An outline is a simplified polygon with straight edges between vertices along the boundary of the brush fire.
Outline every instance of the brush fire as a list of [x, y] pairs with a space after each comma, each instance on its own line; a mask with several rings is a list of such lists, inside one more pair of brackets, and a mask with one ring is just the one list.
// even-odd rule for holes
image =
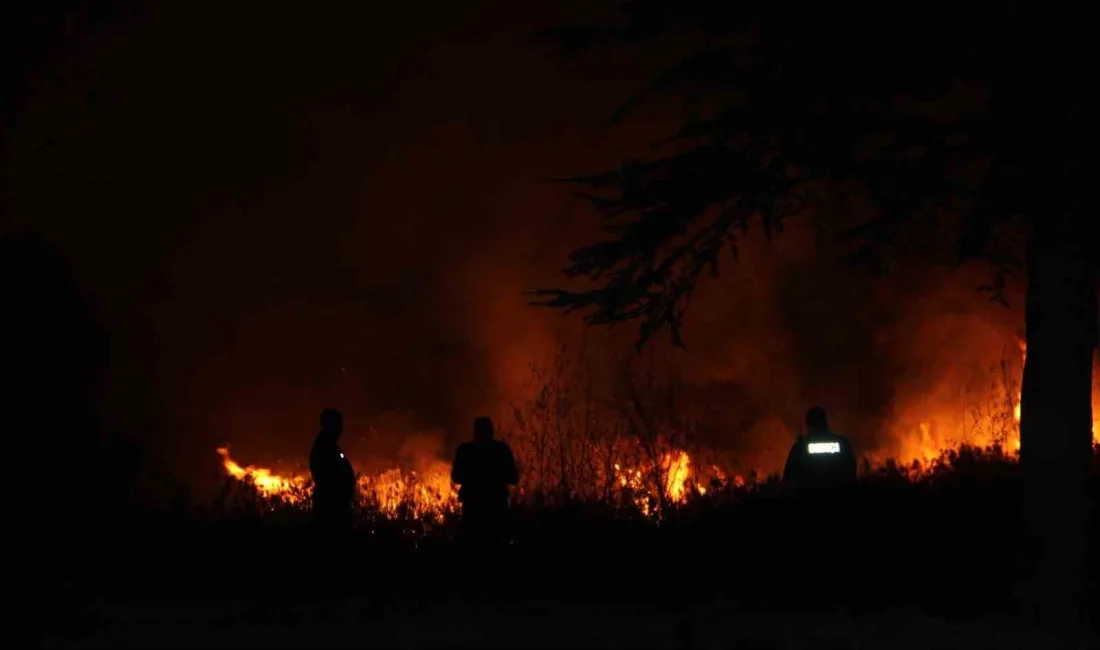
[[[406, 470], [397, 467], [375, 474], [357, 472], [358, 499], [360, 504], [374, 509], [389, 517], [409, 516], [419, 519], [437, 519], [458, 508], [457, 487], [450, 482], [451, 464], [440, 460], [432, 460], [427, 471]], [[685, 451], [662, 454], [660, 462], [634, 466], [614, 465], [612, 484], [646, 515], [659, 512], [659, 503], [683, 503], [692, 491], [705, 495], [705, 487], [694, 485], [691, 459]], [[291, 504], [305, 504], [310, 497], [311, 485], [309, 477], [301, 474], [280, 475], [267, 468], [241, 465], [230, 456], [228, 448], [216, 449], [226, 473], [234, 479], [252, 487], [265, 498], [276, 498]], [[653, 480], [664, 486], [660, 497], [646, 487]], [[721, 477], [716, 467], [716, 476]]]
[[[742, 487], [764, 473], [755, 470], [748, 480], [744, 475], [725, 471], [715, 463], [700, 467], [687, 451], [665, 445], [662, 451], [645, 451], [642, 445], [633, 444], [633, 455], [620, 453], [620, 459], [607, 462], [605, 471], [596, 470], [588, 476], [603, 487], [591, 492], [621, 503], [630, 503], [646, 516], [660, 516], [661, 508], [685, 503], [694, 496], [706, 496], [709, 486]], [[932, 412], [918, 422], [914, 431], [901, 428], [888, 433], [900, 441], [901, 451], [895, 461], [919, 470], [943, 461], [947, 452], [961, 447], [998, 448], [1017, 458], [1020, 447], [1019, 429], [1020, 405], [1019, 377], [1026, 354], [1026, 345], [1019, 342], [1020, 359], [1017, 374], [993, 389], [987, 401], [1001, 404], [1000, 408], [985, 409], [973, 408], [964, 413]], [[391, 518], [409, 517], [438, 520], [458, 508], [457, 487], [450, 482], [451, 463], [437, 458], [417, 460], [417, 469], [395, 466], [383, 471], [367, 471], [357, 466], [359, 504]], [[311, 481], [307, 475], [298, 473], [281, 474], [268, 468], [242, 464], [231, 456], [228, 447], [217, 448], [225, 472], [231, 478], [253, 489], [263, 497], [300, 505], [307, 504], [311, 493]], [[1093, 422], [1093, 443], [1100, 445], [1100, 418]], [[1100, 382], [1096, 384], [1093, 397], [1095, 411], [1100, 413]], [[545, 489], [522, 481], [518, 491]], [[885, 460], [870, 454], [867, 459], [879, 464]], [[517, 452], [517, 460], [522, 467], [525, 458]]]

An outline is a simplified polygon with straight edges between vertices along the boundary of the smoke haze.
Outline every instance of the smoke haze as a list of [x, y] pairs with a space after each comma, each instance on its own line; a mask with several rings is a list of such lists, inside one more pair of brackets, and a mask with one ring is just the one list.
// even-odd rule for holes
[[[585, 350], [604, 392], [613, 393], [616, 364], [637, 336], [634, 325], [585, 332], [579, 317], [528, 307], [523, 290], [560, 284], [568, 250], [596, 235], [592, 214], [545, 178], [597, 170], [644, 151], [665, 126], [653, 115], [611, 130], [606, 119], [643, 77], [577, 71], [522, 43], [525, 30], [555, 18], [495, 2], [465, 3], [432, 15], [408, 7], [341, 17], [221, 6], [214, 21], [203, 9], [164, 5], [136, 14], [84, 20], [48, 60], [50, 73], [28, 82], [4, 148], [7, 211], [16, 223], [44, 232], [65, 252], [112, 339], [103, 388], [104, 417], [111, 429], [146, 444], [154, 471], [190, 478], [210, 474], [216, 445], [230, 443], [237, 457], [264, 464], [305, 456], [321, 407], [343, 408], [350, 439], [363, 456], [446, 456], [481, 412], [506, 421], [512, 404], [532, 394], [531, 363], [547, 364], [563, 344], [570, 356]], [[751, 233], [736, 264], [726, 259], [721, 279], [701, 285], [685, 333], [690, 353], [671, 350], [662, 336], [653, 351], [680, 372], [705, 418], [706, 435], [745, 466], [777, 469], [810, 404], [826, 405], [833, 423], [867, 453], [901, 453], [908, 443], [898, 437], [928, 419], [964, 417], [1002, 360], [1019, 365], [1020, 299], [1006, 310], [973, 290], [985, 280], [980, 269], [945, 270], [927, 266], [875, 280], [841, 264], [839, 243], [796, 223], [772, 244]]]

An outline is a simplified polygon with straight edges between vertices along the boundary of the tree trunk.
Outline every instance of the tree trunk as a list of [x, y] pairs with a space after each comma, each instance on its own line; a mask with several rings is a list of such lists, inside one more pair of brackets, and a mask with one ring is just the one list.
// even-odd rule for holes
[[1027, 601], [1031, 613], [1043, 628], [1079, 631], [1084, 615], [1084, 576], [1090, 507], [1087, 491], [1091, 453], [1091, 379], [1093, 351], [1097, 344], [1097, 269], [1088, 249], [1088, 237], [1082, 237], [1081, 220], [1055, 219], [1035, 224], [1028, 242], [1028, 279], [1026, 309], [1027, 354], [1023, 377], [1021, 416], [1021, 459], [1024, 476], [1024, 518], [1033, 551]]

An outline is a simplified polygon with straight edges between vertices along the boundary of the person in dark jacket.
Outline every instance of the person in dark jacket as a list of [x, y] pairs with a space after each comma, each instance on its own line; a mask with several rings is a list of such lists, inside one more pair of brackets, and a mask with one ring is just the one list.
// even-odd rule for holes
[[452, 482], [460, 486], [459, 499], [462, 505], [462, 523], [464, 531], [470, 538], [480, 542], [500, 541], [507, 513], [509, 486], [518, 484], [518, 473], [512, 451], [506, 443], [494, 439], [493, 425], [489, 417], [478, 417], [474, 424], [474, 440], [462, 443], [456, 452], [451, 475]]
[[313, 444], [310, 456], [310, 469], [314, 485], [313, 492], [313, 513], [317, 522], [326, 528], [336, 529], [350, 526], [356, 479], [353, 466], [337, 444], [342, 432], [342, 413], [334, 409], [326, 409], [321, 413], [320, 420], [321, 428]]
[[808, 411], [806, 418], [807, 432], [795, 442], [789, 453], [784, 470], [783, 481], [800, 492], [813, 492], [851, 484], [856, 481], [857, 463], [849, 440], [829, 430], [825, 409], [816, 405]]

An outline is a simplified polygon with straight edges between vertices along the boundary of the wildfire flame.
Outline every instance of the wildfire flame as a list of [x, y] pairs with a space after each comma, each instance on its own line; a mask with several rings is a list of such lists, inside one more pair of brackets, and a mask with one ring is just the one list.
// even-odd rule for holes
[[[1014, 408], [1014, 417], [1016, 422], [1019, 423], [1021, 418], [1022, 390], [1018, 391]], [[1026, 362], [1027, 350], [1027, 344], [1023, 341], [1018, 341], [1018, 345], [1021, 353], [1021, 369]], [[1017, 436], [1016, 448], [1019, 449], [1019, 439]]]
[[[1092, 428], [1093, 443], [1100, 446], [1100, 376], [1094, 376], [1093, 381], [1093, 391], [1092, 398], [1094, 418]], [[1014, 411], [1015, 422], [1019, 423], [1021, 418], [1021, 412], [1022, 394], [1018, 391]], [[1027, 346], [1025, 342], [1019, 341], [1019, 347], [1021, 354], [1021, 368], [1026, 361], [1027, 355]], [[1015, 441], [1015, 448], [1018, 452], [1020, 445], [1018, 435]]]
[[687, 453], [680, 451], [665, 456], [664, 460], [667, 468], [665, 486], [665, 492], [672, 501], [679, 502], [686, 497], [686, 484], [691, 475], [690, 459]]
[[[396, 516], [403, 508], [413, 517], [437, 516], [455, 508], [458, 494], [450, 483], [450, 465], [442, 461], [436, 461], [429, 465], [426, 472], [406, 471], [395, 468], [373, 475], [359, 473], [357, 480], [358, 498], [361, 503], [369, 503], [388, 516]], [[228, 475], [244, 483], [253, 485], [263, 497], [277, 497], [290, 504], [302, 503], [312, 492], [311, 480], [305, 475], [280, 475], [267, 468], [241, 465], [231, 457], [227, 448], [217, 448], [217, 452], [222, 458], [222, 465]]]
[[[1005, 391], [1011, 390], [1011, 421], [1005, 410], [1003, 422], [996, 413], [985, 413], [981, 415], [977, 434], [968, 436], [962, 430], [952, 430], [941, 423], [939, 427], [930, 420], [921, 421], [917, 427], [918, 441], [905, 445], [899, 459], [907, 463], [916, 460], [927, 462], [937, 459], [945, 452], [965, 442], [982, 447], [999, 445], [1007, 451], [1019, 452], [1021, 448], [1019, 429], [1022, 399], [1022, 370], [1027, 358], [1027, 344], [1019, 339], [1017, 343], [1020, 355], [1019, 374], [1005, 379]], [[1100, 374], [1093, 378], [1092, 396], [1094, 419], [1092, 426], [1093, 443], [1100, 446]]]
[[399, 468], [394, 468], [376, 475], [360, 475], [358, 485], [361, 501], [377, 506], [380, 511], [391, 517], [399, 515], [403, 509], [411, 516], [418, 518], [438, 516], [457, 507], [457, 492], [450, 480], [451, 464], [435, 459], [425, 471], [403, 471]]
[[[358, 473], [357, 484], [359, 503], [372, 505], [387, 517], [404, 515], [419, 518], [438, 518], [458, 507], [456, 486], [450, 483], [450, 464], [440, 460], [433, 460], [424, 471], [406, 471], [394, 468], [375, 474]], [[280, 475], [267, 468], [241, 465], [231, 457], [227, 448], [221, 447], [216, 450], [222, 458], [222, 464], [228, 476], [255, 487], [262, 496], [278, 498], [292, 504], [302, 503], [312, 492], [311, 481], [304, 475]], [[686, 500], [694, 477], [690, 457], [684, 450], [662, 454], [659, 466], [663, 481], [663, 496], [667, 503], [681, 503]], [[652, 465], [625, 469], [617, 463], [615, 468], [618, 485], [634, 492], [634, 501], [645, 514], [656, 514], [650, 498], [658, 496], [646, 486], [654, 475]], [[695, 491], [704, 495], [705, 488], [697, 485]], [[737, 477], [742, 487], [743, 480]]]
[[276, 474], [269, 469], [250, 466], [243, 467], [231, 458], [227, 448], [217, 448], [217, 452], [222, 458], [224, 467], [229, 475], [241, 481], [252, 483], [263, 496], [279, 496], [291, 503], [295, 503], [301, 500], [303, 491], [307, 482], [306, 478], [302, 476], [294, 476], [286, 477]]
[[[360, 503], [372, 506], [388, 517], [439, 518], [458, 507], [456, 486], [450, 483], [450, 464], [442, 460], [433, 459], [417, 465], [417, 472], [395, 467], [379, 473], [358, 473], [357, 483]], [[896, 459], [907, 464], [916, 461], [930, 463], [963, 442], [979, 446], [1001, 445], [1005, 450], [1018, 452], [1020, 448], [1019, 425], [1021, 414], [1021, 392], [1018, 381], [1007, 377], [995, 412], [981, 412], [975, 434], [957, 430], [958, 418], [921, 419], [913, 431], [896, 437], [904, 443]], [[704, 495], [707, 491], [687, 452], [675, 449], [660, 455], [657, 461], [638, 461], [632, 465], [613, 463], [613, 474], [602, 477], [624, 494], [646, 515], [659, 517], [658, 505], [684, 503], [693, 493]], [[252, 486], [263, 496], [279, 498], [289, 503], [300, 503], [309, 498], [312, 487], [308, 476], [296, 474], [282, 475], [264, 467], [243, 466], [231, 457], [227, 448], [217, 448], [227, 475]], [[717, 466], [702, 469], [708, 480], [713, 479], [719, 484], [742, 488], [757, 479], [736, 474], [729, 477]], [[1096, 377], [1093, 390], [1094, 411], [1100, 414], [1100, 377]], [[1093, 442], [1100, 445], [1100, 420], [1098, 416], [1092, 426]], [[1019, 340], [1020, 369], [1026, 360], [1027, 345]]]
[[[657, 514], [651, 503], [658, 500], [654, 480], [659, 477], [662, 486], [661, 495], [667, 503], [676, 504], [686, 501], [690, 493], [689, 487], [696, 479], [689, 454], [681, 449], [662, 454], [658, 463], [644, 463], [637, 467], [626, 467], [618, 463], [614, 464], [616, 481], [621, 488], [625, 488], [633, 492], [633, 503], [646, 515]], [[706, 487], [695, 485], [694, 490], [701, 495], [706, 493]]]
[[[1021, 407], [1021, 396], [1019, 376], [1005, 370], [1004, 385], [990, 393], [993, 408], [968, 414], [947, 412], [932, 406], [927, 414], [932, 418], [920, 420], [913, 435], [918, 439], [909, 439], [904, 435], [898, 436], [903, 442], [898, 460], [906, 464], [918, 461], [926, 465], [934, 462], [946, 452], [965, 444], [981, 447], [999, 446], [1006, 451], [1018, 452], [1020, 448], [1019, 426]], [[1021, 357], [1019, 368], [1022, 375], [1023, 362], [1026, 358], [1026, 344], [1018, 339], [1017, 344]], [[997, 390], [1005, 391], [997, 398]]]

